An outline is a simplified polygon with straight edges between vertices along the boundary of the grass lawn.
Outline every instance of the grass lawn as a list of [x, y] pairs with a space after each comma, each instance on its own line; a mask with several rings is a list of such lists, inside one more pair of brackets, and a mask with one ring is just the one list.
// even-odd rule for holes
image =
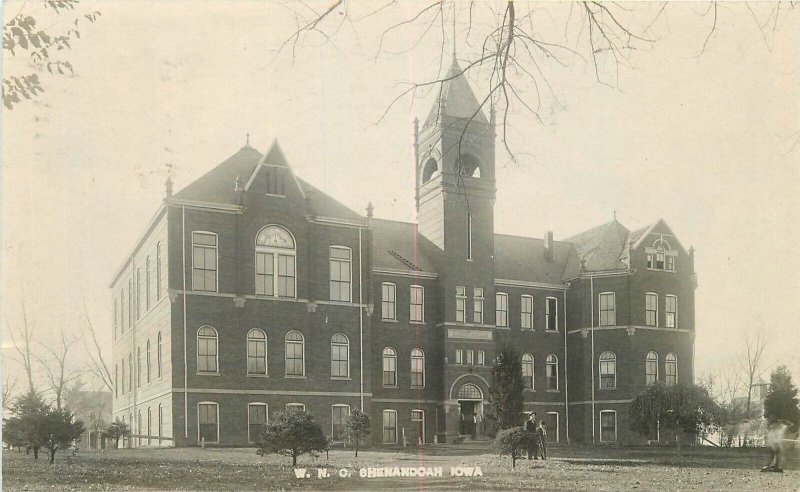
[[[521, 460], [512, 471], [509, 457], [500, 458], [495, 454], [465, 455], [426, 451], [420, 454], [384, 451], [362, 451], [356, 459], [351, 451], [332, 451], [328, 459], [323, 455], [318, 458], [301, 457], [298, 466], [307, 468], [310, 478], [296, 478], [290, 458], [275, 456], [263, 458], [256, 455], [253, 449], [135, 449], [100, 452], [83, 452], [74, 458], [61, 453], [52, 466], [45, 459], [35, 463], [30, 455], [3, 451], [3, 490], [275, 490], [298, 489], [380, 490], [387, 489], [506, 489], [615, 490], [626, 489], [659, 490], [693, 489], [698, 490], [800, 490], [800, 460], [797, 449], [791, 451], [785, 464], [786, 474], [760, 473], [759, 468], [766, 460], [766, 451], [759, 449], [732, 449], [686, 448], [679, 454], [671, 448], [599, 448], [565, 447], [551, 449], [551, 459], [544, 462]], [[443, 467], [443, 477], [404, 477], [362, 478], [358, 476], [360, 467]], [[482, 476], [450, 477], [450, 468], [462, 466], [481, 468]], [[317, 479], [317, 468], [327, 467], [330, 478]], [[337, 473], [342, 469], [354, 474], [349, 478], [340, 478]]]

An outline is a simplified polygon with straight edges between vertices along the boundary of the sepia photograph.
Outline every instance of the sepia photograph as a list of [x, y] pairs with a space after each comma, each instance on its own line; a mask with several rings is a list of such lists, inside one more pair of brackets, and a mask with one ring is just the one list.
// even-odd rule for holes
[[797, 490], [800, 483], [800, 263], [792, 258], [800, 239], [800, 4], [794, 1], [254, 0], [4, 0], [3, 12], [0, 268], [3, 491], [102, 490]]

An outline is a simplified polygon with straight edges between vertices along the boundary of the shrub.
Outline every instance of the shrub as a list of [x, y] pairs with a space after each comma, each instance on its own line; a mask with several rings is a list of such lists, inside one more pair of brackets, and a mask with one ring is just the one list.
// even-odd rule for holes
[[328, 441], [318, 423], [314, 420], [312, 415], [303, 410], [293, 409], [279, 414], [266, 427], [262, 435], [262, 439], [258, 446], [257, 453], [261, 456], [272, 453], [292, 457], [292, 466], [296, 466], [298, 456], [308, 453], [316, 457], [319, 452], [326, 451], [328, 447]]
[[534, 445], [534, 436], [532, 432], [525, 431], [523, 427], [518, 426], [499, 431], [495, 440], [495, 445], [502, 453], [506, 453], [510, 455], [512, 460], [512, 468], [515, 468], [517, 458], [521, 456]]
[[129, 426], [127, 424], [117, 420], [109, 425], [103, 432], [103, 437], [114, 440], [114, 448], [117, 448], [119, 443], [120, 438], [126, 437], [130, 437], [131, 433]]

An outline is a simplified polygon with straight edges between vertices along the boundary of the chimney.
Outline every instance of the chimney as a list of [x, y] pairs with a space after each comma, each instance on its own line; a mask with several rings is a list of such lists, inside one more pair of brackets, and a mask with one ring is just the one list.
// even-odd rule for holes
[[173, 183], [170, 176], [169, 178], [169, 175], [165, 183], [165, 188], [166, 198], [170, 198], [172, 196], [173, 192]]
[[544, 254], [547, 261], [552, 262], [554, 257], [553, 250], [553, 231], [547, 231], [545, 235], [544, 244]]

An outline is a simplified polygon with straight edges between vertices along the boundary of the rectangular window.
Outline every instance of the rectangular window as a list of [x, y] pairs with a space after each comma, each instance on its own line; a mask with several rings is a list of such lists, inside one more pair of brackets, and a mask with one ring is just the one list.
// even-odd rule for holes
[[599, 296], [599, 302], [600, 326], [616, 326], [616, 316], [615, 293], [601, 293]]
[[330, 250], [330, 300], [334, 301], [351, 302], [351, 293], [352, 273], [351, 260], [352, 254], [350, 249], [342, 247], [332, 246]]
[[410, 322], [424, 322], [424, 290], [423, 286], [413, 285], [410, 288]]
[[213, 233], [201, 232], [192, 232], [192, 289], [202, 291], [217, 291], [217, 272], [218, 267], [217, 262], [218, 258], [217, 253], [217, 235]]
[[467, 214], [467, 259], [472, 261], [472, 219], [471, 214]]
[[485, 365], [485, 351], [483, 350], [478, 350], [477, 353], [477, 364], [481, 366]]
[[383, 410], [383, 443], [397, 443], [397, 412], [393, 410]]
[[218, 442], [218, 405], [215, 403], [198, 403], [198, 440], [203, 440], [207, 443], [214, 443]]
[[331, 378], [349, 378], [349, 341], [344, 335], [338, 334], [332, 338], [331, 345]]
[[466, 365], [474, 365], [474, 351], [472, 350], [466, 350]]
[[646, 255], [647, 259], [647, 268], [650, 269], [654, 269], [655, 267], [655, 263], [654, 256], [651, 252]]
[[645, 321], [647, 326], [657, 326], [658, 310], [658, 294], [654, 293], [646, 293], [646, 317]]
[[146, 311], [150, 311], [151, 289], [151, 268], [150, 259], [149, 255], [146, 259], [146, 266], [145, 270], [146, 282], [145, 294], [146, 306]]
[[114, 327], [114, 340], [118, 339], [117, 338], [119, 325], [118, 327], [118, 305], [116, 297], [115, 297], [113, 301], [113, 305]]
[[558, 412], [547, 412], [545, 416], [547, 439], [550, 442], [557, 443], [560, 441], [559, 422], [559, 416]]
[[285, 376], [304, 376], [304, 340], [287, 340], [285, 342]]
[[665, 322], [666, 322], [665, 326], [668, 328], [677, 328], [677, 297], [673, 295], [666, 295], [665, 298], [665, 313], [666, 317]]
[[346, 405], [332, 405], [332, 429], [331, 440], [339, 442], [345, 441], [347, 438], [347, 423], [350, 412], [350, 407]]
[[465, 322], [466, 300], [466, 291], [464, 286], [456, 286], [456, 322]]
[[422, 410], [412, 410], [411, 413], [411, 421], [414, 422], [423, 422], [424, 420], [424, 411]]
[[421, 388], [425, 386], [424, 369], [424, 357], [421, 351], [412, 351], [411, 364], [411, 386], [415, 388]]
[[496, 293], [496, 325], [499, 327], [508, 327], [508, 295], [505, 293]]
[[669, 254], [666, 258], [666, 270], [669, 271], [675, 271], [675, 257]]
[[395, 284], [389, 283], [382, 283], [382, 319], [387, 320], [396, 320], [396, 288]]
[[296, 275], [295, 268], [295, 257], [291, 255], [277, 255], [278, 265], [278, 297], [295, 297], [295, 279]]
[[474, 297], [473, 301], [474, 313], [473, 319], [475, 324], [483, 324], [484, 320], [484, 314], [483, 316], [484, 308], [484, 292], [483, 288], [474, 288]]
[[287, 412], [292, 411], [305, 411], [306, 408], [304, 404], [300, 403], [289, 403], [285, 405], [285, 409]]
[[120, 295], [120, 335], [125, 334], [126, 325], [125, 318], [126, 320], [125, 313], [125, 291], [126, 290], [122, 289]]
[[546, 331], [558, 331], [558, 302], [557, 298], [551, 297], [546, 298]]
[[617, 440], [616, 429], [617, 425], [616, 418], [616, 411], [610, 410], [604, 410], [600, 412], [600, 442], [613, 442]]
[[157, 424], [158, 434], [158, 441], [159, 445], [161, 444], [163, 432], [163, 407], [160, 403], [158, 409], [158, 420]]
[[526, 330], [533, 330], [533, 297], [528, 295], [522, 295], [521, 298], [521, 329]]
[[268, 253], [256, 252], [256, 295], [263, 295], [274, 296], [274, 254]]
[[261, 441], [263, 432], [268, 421], [268, 406], [264, 403], [250, 403], [248, 406], [248, 443], [256, 443]]
[[464, 362], [464, 357], [463, 350], [461, 349], [456, 349], [455, 354], [455, 363], [458, 364], [463, 364]]

